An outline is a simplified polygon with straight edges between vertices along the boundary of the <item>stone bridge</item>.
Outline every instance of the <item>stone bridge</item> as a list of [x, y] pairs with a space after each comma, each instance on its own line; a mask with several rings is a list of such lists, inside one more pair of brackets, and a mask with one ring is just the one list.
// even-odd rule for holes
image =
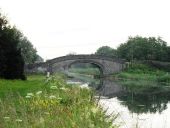
[[103, 76], [104, 75], [109, 75], [114, 73], [119, 72], [125, 67], [125, 61], [124, 61], [120, 59], [115, 59], [108, 57], [104, 56], [92, 55], [68, 55], [70, 56], [65, 56], [52, 59], [47, 61], [48, 62], [34, 64], [30, 65], [27, 65], [25, 69], [26, 72], [39, 72], [37, 71], [48, 72], [52, 73], [59, 72], [68, 71], [72, 64], [79, 63], [90, 63], [96, 65], [100, 70]]

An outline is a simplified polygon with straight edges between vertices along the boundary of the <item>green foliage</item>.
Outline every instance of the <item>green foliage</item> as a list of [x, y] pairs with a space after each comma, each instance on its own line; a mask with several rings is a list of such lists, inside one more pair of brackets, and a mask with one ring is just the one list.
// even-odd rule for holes
[[8, 21], [5, 16], [2, 15], [0, 11], [0, 76], [1, 78], [10, 79], [21, 79], [25, 80], [26, 79], [24, 73], [24, 63], [32, 63], [36, 61], [37, 61], [37, 59], [41, 60], [41, 57], [37, 55], [36, 50], [28, 39], [25, 37], [23, 35], [16, 27], [11, 27], [8, 22]]
[[153, 73], [154, 71], [154, 73], [158, 70], [154, 68], [144, 64], [138, 63], [133, 63], [131, 64], [130, 64], [128, 68], [125, 70], [126, 72], [137, 73]]
[[[81, 128], [85, 127], [92, 128], [119, 128], [115, 125], [113, 125], [113, 121], [117, 116], [111, 117], [106, 117], [105, 114], [95, 101], [93, 97], [93, 93], [90, 89], [81, 88], [78, 86], [67, 85], [65, 81], [61, 75], [57, 75], [51, 77], [46, 80], [45, 85], [39, 81], [42, 77], [38, 77], [38, 82], [40, 82], [44, 87], [40, 88], [35, 91], [31, 90], [23, 96], [23, 95], [16, 96], [8, 95], [7, 97], [0, 100], [0, 121], [1, 127], [10, 128], [26, 128], [24, 127], [31, 128], [35, 127], [38, 128], [57, 128], [55, 127], [62, 128]], [[36, 78], [32, 77], [31, 80], [36, 80]], [[36, 87], [36, 84], [33, 86]], [[17, 87], [16, 90], [17, 92]]]
[[116, 51], [116, 50], [108, 46], [103, 46], [99, 48], [98, 48], [95, 54], [98, 55], [102, 55], [110, 57], [116, 57], [117, 56]]
[[[0, 34], [1, 44], [3, 40], [4, 43], [6, 43], [8, 38], [8, 42], [10, 40], [12, 42], [16, 42], [12, 44], [16, 46], [17, 46], [18, 49], [20, 49], [20, 51], [25, 63], [33, 63], [37, 61], [43, 61], [43, 59], [37, 54], [37, 50], [36, 50], [28, 39], [24, 36], [22, 32], [15, 27], [11, 27], [8, 23], [8, 21], [6, 17], [4, 15], [3, 17], [0, 11]], [[8, 35], [5, 35], [8, 37], [4, 37], [6, 38], [6, 40], [4, 40], [3, 34], [6, 32], [4, 31], [8, 31]], [[9, 35], [9, 31], [12, 31], [11, 35], [10, 33]]]
[[[25, 63], [34, 63], [38, 58], [37, 51], [36, 50], [28, 39], [21, 34], [23, 36], [21, 36], [19, 41], [18, 46], [21, 50], [21, 53], [23, 57]], [[16, 31], [18, 31], [17, 29]]]
[[122, 72], [120, 73], [115, 75], [115, 77], [123, 79], [138, 80], [143, 80], [150, 81], [161, 82], [170, 83], [170, 74], [162, 70], [159, 70], [155, 68], [153, 68], [149, 66], [144, 64], [139, 64], [135, 63], [128, 68]]
[[167, 73], [167, 74], [162, 75], [158, 77], [157, 81], [160, 82], [170, 83], [170, 74]]
[[18, 41], [17, 39], [18, 43], [17, 45], [18, 49], [22, 50], [21, 51], [21, 54], [24, 60], [24, 62], [28, 64], [33, 63], [37, 61], [43, 61], [41, 57], [37, 54], [37, 50], [33, 47], [32, 43], [22, 34], [24, 33], [22, 33], [15, 27], [12, 28], [16, 36], [17, 34], [18, 36]]
[[156, 94], [158, 95], [164, 93], [169, 93], [170, 91], [170, 74], [164, 71], [153, 68], [147, 65], [141, 64], [135, 64], [134, 62], [133, 66], [130, 66], [129, 69], [126, 70], [120, 73], [115, 75], [115, 78], [119, 80], [118, 82], [122, 85], [126, 87], [129, 92], [132, 92], [137, 95], [151, 95]]
[[122, 44], [117, 48], [117, 52], [119, 57], [122, 58], [126, 59], [130, 61], [137, 60], [153, 60], [166, 61], [170, 61], [169, 58], [169, 47], [168, 47], [166, 42], [164, 41], [159, 37], [158, 38], [152, 37], [147, 38], [145, 37], [135, 36], [137, 37], [130, 37], [126, 43]]
[[16, 46], [18, 46], [18, 42], [20, 35], [21, 34], [16, 33], [14, 28], [10, 27], [8, 24], [8, 22], [5, 17], [1, 15], [1, 12], [0, 14], [0, 76], [1, 78], [10, 79], [25, 79], [24, 72], [24, 61], [21, 54], [21, 50]]

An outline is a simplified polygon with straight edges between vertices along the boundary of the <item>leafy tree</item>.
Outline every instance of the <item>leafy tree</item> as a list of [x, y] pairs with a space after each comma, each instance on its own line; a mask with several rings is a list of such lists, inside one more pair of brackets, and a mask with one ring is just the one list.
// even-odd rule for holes
[[110, 57], [115, 57], [116, 55], [116, 50], [108, 46], [103, 46], [99, 48], [98, 48], [95, 54], [98, 55], [102, 55]]
[[0, 13], [0, 77], [7, 79], [25, 79], [24, 72], [24, 61], [21, 54], [21, 50], [17, 47], [19, 38], [19, 35], [15, 33], [15, 30], [11, 27], [8, 24], [8, 22], [4, 16]]
[[168, 46], [167, 49], [167, 59], [170, 63], [170, 46]]
[[35, 63], [42, 62], [44, 62], [44, 59], [40, 56], [37, 54], [36, 60]]
[[158, 38], [152, 37], [147, 38], [145, 37], [135, 36], [137, 37], [129, 37], [128, 41], [127, 42], [122, 44], [117, 48], [117, 52], [119, 57], [122, 58], [129, 60], [153, 60], [164, 61], [168, 61], [169, 54], [168, 53], [169, 50], [167, 46], [167, 43], [164, 41], [159, 37]]
[[40, 56], [37, 54], [37, 50], [35, 49], [30, 41], [16, 28], [14, 27], [15, 34], [19, 36], [18, 43], [18, 48], [22, 49], [21, 50], [21, 54], [23, 57], [25, 63], [28, 64], [35, 63], [37, 61], [41, 61], [39, 60], [38, 60]]
[[21, 50], [21, 53], [24, 59], [25, 63], [34, 63], [38, 58], [37, 51], [33, 46], [29, 40], [25, 37], [23, 37], [20, 41], [18, 45], [18, 46]]

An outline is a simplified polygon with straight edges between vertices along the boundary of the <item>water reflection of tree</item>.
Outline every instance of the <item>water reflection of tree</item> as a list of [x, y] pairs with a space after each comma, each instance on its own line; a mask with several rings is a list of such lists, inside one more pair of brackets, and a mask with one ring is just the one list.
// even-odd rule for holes
[[146, 94], [148, 95], [140, 94], [136, 94], [128, 92], [128, 93], [124, 94], [126, 95], [118, 96], [119, 101], [120, 100], [123, 101], [122, 104], [123, 105], [127, 106], [130, 111], [134, 113], [149, 113], [147, 112], [154, 113], [158, 112], [160, 113], [165, 110], [167, 109], [167, 104], [170, 99], [170, 94], [166, 93], [152, 94]]

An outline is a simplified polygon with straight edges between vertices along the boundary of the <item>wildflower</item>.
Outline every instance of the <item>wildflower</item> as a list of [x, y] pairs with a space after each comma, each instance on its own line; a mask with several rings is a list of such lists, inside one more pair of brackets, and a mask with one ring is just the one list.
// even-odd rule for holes
[[56, 96], [52, 95], [48, 97], [51, 99], [56, 99]]
[[27, 93], [27, 96], [34, 96], [34, 94], [32, 93]]
[[28, 95], [24, 97], [28, 99], [32, 97], [29, 95]]
[[49, 88], [53, 90], [57, 89], [57, 86], [52, 86]]
[[6, 120], [9, 120], [11, 118], [9, 117], [2, 117]]
[[36, 92], [36, 95], [40, 95], [42, 92], [43, 91], [40, 91]]
[[17, 119], [14, 121], [18, 122], [22, 122], [22, 120], [21, 119]]
[[68, 89], [63, 87], [59, 89], [62, 89], [60, 90], [67, 91]]

